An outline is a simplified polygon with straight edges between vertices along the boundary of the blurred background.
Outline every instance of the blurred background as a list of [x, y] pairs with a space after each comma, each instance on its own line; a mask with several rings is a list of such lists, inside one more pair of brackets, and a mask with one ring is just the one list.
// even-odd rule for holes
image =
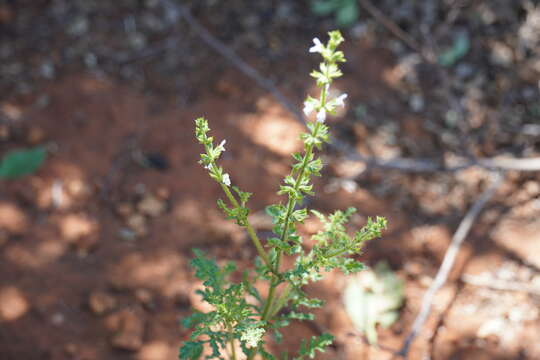
[[[282, 200], [275, 193], [291, 162], [290, 153], [299, 149], [298, 135], [304, 130], [296, 116], [306, 95], [317, 93], [309, 73], [320, 59], [307, 52], [314, 36], [325, 40], [327, 31], [340, 28], [346, 39], [344, 77], [335, 83], [337, 91], [349, 93], [346, 109], [328, 121], [338, 145], [323, 151], [324, 175], [315, 182], [318, 196], [309, 200], [310, 207], [323, 211], [354, 206], [359, 210], [352, 223], [359, 228], [370, 215], [387, 216], [390, 225], [383, 238], [370, 242], [361, 258], [387, 286], [378, 293], [365, 284], [366, 279], [332, 274], [306, 291], [328, 301], [317, 313], [316, 321], [291, 325], [275, 351], [296, 349], [301, 339], [329, 330], [337, 341], [320, 359], [391, 359], [403, 344], [460, 222], [492, 180], [494, 168], [502, 172], [502, 180], [472, 224], [446, 282], [434, 296], [432, 311], [409, 351], [409, 359], [540, 359], [540, 177], [537, 159], [540, 155], [540, 5], [538, 1], [476, 0], [312, 0], [295, 1], [221, 0], [178, 1], [174, 0], [0, 0], [0, 349], [0, 359], [122, 359], [155, 360], [176, 359], [180, 343], [190, 334], [178, 324], [191, 308], [206, 309], [194, 292], [199, 285], [188, 266], [195, 246], [221, 261], [236, 260], [240, 267], [249, 266], [256, 253], [242, 230], [224, 219], [214, 203], [221, 191], [197, 163], [200, 149], [193, 136], [193, 118], [205, 115], [216, 139], [228, 139], [222, 165], [241, 188], [255, 193], [250, 203], [253, 223], [263, 238], [272, 229], [263, 207]], [[320, 224], [313, 219], [299, 229], [306, 237], [318, 231]], [[375, 309], [365, 306], [367, 295], [390, 306]], [[363, 335], [376, 329], [378, 346], [368, 345]], [[365, 328], [359, 318], [371, 318], [372, 328]]]

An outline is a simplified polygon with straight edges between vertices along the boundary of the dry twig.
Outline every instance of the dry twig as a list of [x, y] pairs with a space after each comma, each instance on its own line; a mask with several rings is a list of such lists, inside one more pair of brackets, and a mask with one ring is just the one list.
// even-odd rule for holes
[[431, 311], [434, 297], [438, 290], [444, 285], [453, 266], [461, 245], [467, 236], [474, 222], [485, 205], [493, 195], [503, 179], [503, 175], [495, 172], [494, 178], [491, 184], [480, 196], [467, 213], [459, 225], [446, 252], [442, 263], [433, 282], [425, 294], [422, 300], [421, 309], [414, 322], [411, 330], [406, 338], [402, 347], [398, 354], [406, 359], [410, 347], [412, 343], [421, 330]]
[[509, 281], [498, 279], [491, 277], [487, 278], [482, 276], [476, 276], [467, 274], [463, 274], [461, 278], [464, 283], [480, 287], [484, 287], [496, 290], [504, 291], [521, 292], [530, 294], [540, 296], [540, 287], [536, 286], [526, 283], [513, 281]]
[[426, 60], [431, 63], [435, 62], [434, 61], [434, 55], [430, 52], [424, 50], [409, 34], [404, 31], [386, 16], [379, 10], [368, 0], [359, 0], [360, 5], [374, 18], [393, 34], [401, 40], [411, 48], [419, 54]]

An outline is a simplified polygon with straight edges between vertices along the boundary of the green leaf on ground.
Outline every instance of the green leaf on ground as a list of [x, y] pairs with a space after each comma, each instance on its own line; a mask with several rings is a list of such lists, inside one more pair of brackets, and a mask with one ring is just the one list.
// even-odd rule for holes
[[42, 147], [37, 147], [29, 149], [14, 150], [7, 153], [2, 159], [0, 163], [0, 178], [12, 179], [31, 174], [37, 171], [46, 159], [46, 150]]

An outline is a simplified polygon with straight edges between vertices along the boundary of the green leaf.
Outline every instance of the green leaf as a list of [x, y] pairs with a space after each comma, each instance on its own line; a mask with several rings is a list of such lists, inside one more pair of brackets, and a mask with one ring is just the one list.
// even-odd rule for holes
[[42, 147], [37, 147], [30, 149], [16, 150], [8, 152], [3, 158], [0, 163], [0, 178], [12, 179], [31, 174], [38, 170], [46, 158], [46, 150]]
[[322, 16], [327, 15], [335, 11], [340, 5], [341, 0], [318, 0], [320, 1], [316, 1], [312, 2], [311, 7], [312, 12], [317, 15]]
[[204, 257], [204, 254], [198, 249], [193, 249], [196, 256], [191, 262], [191, 264], [196, 270], [195, 276], [201, 280], [204, 281], [204, 285], [211, 287], [217, 290], [221, 287], [221, 283], [224, 275], [221, 273], [219, 268], [215, 261]]
[[292, 311], [286, 315], [288, 318], [303, 321], [310, 320], [314, 320], [314, 315], [310, 313], [303, 313]]
[[194, 312], [194, 313], [187, 317], [182, 320], [182, 325], [186, 328], [192, 328], [204, 321], [205, 317], [207, 316], [203, 313], [199, 312]]
[[403, 282], [394, 274], [386, 263], [382, 262], [376, 265], [374, 270], [368, 270], [361, 273], [349, 284], [345, 290], [344, 297], [345, 308], [356, 329], [366, 335], [370, 344], [377, 344], [377, 332], [376, 328], [378, 324], [384, 327], [388, 327], [399, 318], [399, 309], [403, 302], [404, 297], [403, 290]]
[[180, 360], [195, 360], [199, 359], [203, 351], [203, 345], [202, 347], [203, 342], [197, 342], [189, 341], [184, 343], [180, 350], [179, 357]]
[[440, 55], [438, 60], [441, 65], [446, 67], [454, 65], [458, 61], [464, 56], [466, 55], [470, 48], [470, 42], [468, 37], [466, 33], [461, 33], [455, 40], [453, 46], [449, 49], [444, 52]]
[[308, 344], [305, 340], [302, 341], [299, 353], [300, 357], [294, 358], [299, 360], [307, 356], [311, 359], [315, 357], [317, 351], [324, 352], [326, 347], [332, 344], [334, 337], [329, 334], [325, 333], [317, 337], [313, 335]]
[[358, 19], [359, 13], [358, 7], [357, 0], [346, 0], [341, 7], [337, 10], [335, 15], [336, 19], [336, 24], [341, 27], [346, 27], [350, 26], [355, 23]]

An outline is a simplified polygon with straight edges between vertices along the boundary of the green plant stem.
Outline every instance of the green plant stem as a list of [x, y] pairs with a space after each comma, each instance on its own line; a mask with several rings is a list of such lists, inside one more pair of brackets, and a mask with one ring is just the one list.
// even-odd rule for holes
[[[253, 243], [256, 248], [259, 255], [269, 269], [273, 269], [272, 268], [270, 261], [267, 254], [264, 249], [255, 231], [247, 219], [246, 221], [245, 227]], [[224, 184], [220, 184], [227, 197], [233, 206], [238, 207], [240, 206], [238, 202], [229, 189], [229, 187]]]
[[[268, 268], [272, 271], [272, 267], [269, 259], [267, 254], [264, 249], [255, 231], [252, 226], [246, 218], [245, 227], [251, 240], [256, 248], [259, 255]], [[240, 207], [240, 205], [234, 196], [231, 192], [228, 186], [222, 183], [221, 182], [221, 186], [223, 190], [230, 202], [234, 207]], [[210, 153], [210, 148], [208, 144], [205, 144], [204, 146], [207, 153]], [[215, 168], [217, 166], [214, 160], [210, 165]]]
[[[261, 315], [261, 321], [269, 321], [285, 304], [287, 300], [288, 294], [290, 291], [290, 285], [285, 289], [286, 293], [282, 293], [276, 306], [272, 307], [277, 286], [279, 285], [279, 278], [276, 278], [271, 284], [266, 302]], [[296, 204], [296, 200], [289, 196], [287, 207], [287, 211], [284, 224], [284, 228], [280, 238], [282, 242], [287, 240], [289, 225], [290, 227], [290, 219], [293, 210]], [[303, 179], [306, 167], [313, 152], [313, 146], [311, 143], [307, 148], [303, 159], [303, 163], [295, 183], [294, 189], [297, 191]], [[274, 268], [274, 274], [279, 274], [279, 270], [282, 252], [278, 249], [276, 257], [276, 265]], [[313, 136], [316, 136], [320, 127], [320, 123], [317, 122], [313, 131]], [[255, 350], [248, 358], [248, 360], [252, 360], [257, 352]], [[325, 99], [325, 89], [322, 90], [321, 99]]]
[[263, 311], [261, 315], [261, 320], [263, 321], [267, 321], [270, 317], [270, 310], [272, 306], [271, 307], [275, 294], [275, 293], [277, 286], [278, 281], [274, 280], [271, 285], [267, 299]]
[[289, 299], [288, 298], [290, 294], [292, 287], [290, 284], [287, 284], [285, 288], [278, 298], [277, 299], [274, 304], [275, 304], [272, 308], [270, 312], [270, 318], [271, 318], [275, 315], [282, 309]]
[[228, 328], [229, 334], [229, 343], [231, 347], [231, 354], [232, 360], [236, 360], [237, 359], [236, 355], [236, 351], [234, 341], [234, 335], [232, 331], [232, 329], [229, 325], [229, 330]]
[[[276, 277], [272, 282], [270, 287], [269, 292], [261, 317], [261, 321], [268, 321], [287, 303], [290, 290], [290, 286], [289, 283], [279, 298], [275, 306], [272, 306], [274, 299], [276, 289], [280, 282], [279, 280], [281, 257], [282, 253], [279, 249], [276, 254], [276, 261], [275, 266], [272, 270]], [[304, 177], [307, 165], [313, 153], [314, 144], [309, 144], [306, 149], [302, 164], [295, 182], [294, 190], [297, 191]], [[281, 242], [287, 241], [288, 232], [292, 213], [296, 204], [296, 199], [289, 196], [287, 206], [287, 210], [285, 218], [283, 231], [280, 237]], [[324, 108], [326, 104], [327, 89], [323, 86], [321, 93], [321, 103]], [[316, 137], [320, 128], [320, 123], [316, 121], [312, 136]], [[259, 347], [257, 347], [257, 350], [251, 353], [247, 360], [252, 360], [257, 352]]]

